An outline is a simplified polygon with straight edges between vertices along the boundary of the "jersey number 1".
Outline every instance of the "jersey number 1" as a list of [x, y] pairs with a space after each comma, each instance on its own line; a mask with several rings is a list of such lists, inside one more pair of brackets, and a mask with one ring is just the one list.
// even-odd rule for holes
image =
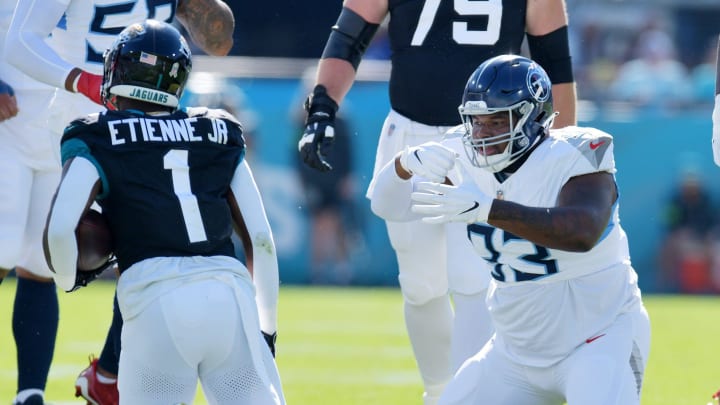
[[207, 239], [201, 215], [197, 198], [192, 192], [190, 184], [188, 157], [188, 150], [170, 150], [164, 156], [164, 168], [171, 171], [172, 175], [173, 190], [178, 198], [188, 236], [191, 243], [206, 241]]
[[[496, 43], [500, 36], [500, 32], [502, 13], [502, 0], [485, 0], [481, 1], [463, 0], [454, 0], [454, 8], [457, 13], [462, 16], [487, 16], [487, 29], [483, 31], [468, 29], [468, 22], [453, 21], [452, 30], [452, 37], [458, 44], [467, 45], [492, 45]], [[438, 9], [442, 0], [425, 0], [414, 35], [411, 42], [411, 46], [421, 46], [430, 30], [436, 15]]]

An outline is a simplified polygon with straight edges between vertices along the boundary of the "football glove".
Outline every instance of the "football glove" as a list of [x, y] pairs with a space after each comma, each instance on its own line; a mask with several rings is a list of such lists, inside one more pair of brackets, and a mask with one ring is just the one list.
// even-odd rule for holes
[[275, 355], [275, 346], [277, 338], [277, 332], [272, 333], [274, 334], [269, 334], [263, 331], [261, 331], [264, 339], [270, 350], [273, 357], [274, 359]]
[[474, 223], [479, 222], [486, 222], [494, 199], [488, 196], [476, 186], [472, 180], [468, 180], [457, 186], [427, 182], [416, 183], [416, 190], [411, 195], [412, 202], [411, 211], [423, 215], [422, 221], [431, 224], [438, 224], [450, 222]]
[[455, 163], [456, 152], [436, 142], [428, 142], [417, 146], [411, 147], [407, 146], [400, 154], [399, 158], [399, 162], [403, 169], [411, 174], [420, 176], [432, 182], [440, 183], [444, 182], [446, 175], [453, 167]]
[[79, 288], [87, 286], [91, 282], [98, 278], [104, 271], [111, 268], [115, 266], [118, 260], [113, 256], [109, 259], [103, 264], [97, 268], [92, 270], [84, 270], [76, 269], [76, 275], [75, 282], [72, 288], [66, 292], [72, 292], [78, 290]]
[[332, 170], [332, 166], [327, 162], [325, 156], [334, 141], [334, 125], [335, 115], [338, 109], [338, 104], [328, 95], [325, 87], [321, 85], [317, 85], [305, 101], [304, 107], [307, 112], [304, 132], [298, 144], [298, 149], [304, 162], [309, 166], [322, 172]]

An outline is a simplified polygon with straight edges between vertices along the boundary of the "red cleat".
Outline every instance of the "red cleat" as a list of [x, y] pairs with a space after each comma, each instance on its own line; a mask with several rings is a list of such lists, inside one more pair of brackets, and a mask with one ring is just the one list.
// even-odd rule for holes
[[110, 384], [100, 383], [97, 379], [97, 375], [98, 359], [90, 355], [90, 365], [80, 373], [75, 383], [76, 390], [75, 397], [82, 397], [87, 401], [87, 405], [119, 405], [119, 395], [116, 382]]

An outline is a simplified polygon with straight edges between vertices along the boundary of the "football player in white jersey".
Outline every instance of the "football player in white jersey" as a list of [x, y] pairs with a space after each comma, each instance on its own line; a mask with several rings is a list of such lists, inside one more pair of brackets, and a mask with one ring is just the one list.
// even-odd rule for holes
[[[299, 152], [307, 165], [322, 172], [333, 169], [325, 155], [334, 140], [334, 117], [351, 87], [366, 49], [383, 21], [387, 21], [387, 31], [391, 52], [391, 69], [388, 93], [391, 107], [380, 132], [374, 163], [373, 176], [398, 152], [431, 140], [439, 141], [447, 130], [461, 123], [456, 111], [458, 97], [465, 84], [465, 80], [481, 62], [500, 53], [519, 53], [525, 42], [530, 53], [551, 74], [557, 102], [563, 112], [556, 125], [574, 124], [576, 98], [568, 38], [568, 18], [565, 0], [418, 1], [396, 0], [345, 0], [336, 24], [332, 28], [317, 68], [315, 86], [306, 103], [305, 131], [298, 144]], [[484, 303], [489, 278], [454, 264], [466, 260], [461, 249], [473, 254], [468, 241], [446, 241], [447, 227], [414, 221], [400, 223], [386, 220], [388, 236], [398, 264], [398, 280], [403, 299], [404, 321], [423, 386], [423, 405], [435, 405], [440, 394], [461, 361], [478, 349], [493, 332]], [[408, 154], [405, 160], [411, 166], [416, 155]], [[459, 341], [462, 336], [475, 336], [471, 341]], [[367, 189], [366, 197], [370, 197], [373, 189]]]
[[[444, 142], [421, 144], [424, 160], [411, 174], [403, 166], [399, 155], [377, 176], [371, 208], [381, 217], [399, 221], [420, 219], [429, 223], [462, 223], [476, 251], [483, 258], [492, 277], [487, 302], [496, 332], [482, 350], [463, 364], [440, 398], [439, 404], [548, 405], [639, 405], [642, 382], [650, 344], [650, 323], [630, 260], [627, 238], [620, 225], [612, 136], [599, 130], [574, 126], [550, 130], [554, 116], [550, 79], [535, 61], [516, 55], [500, 55], [485, 62], [469, 77], [459, 109], [464, 124], [449, 132]], [[454, 164], [443, 163], [449, 154], [455, 154]]]
[[[57, 292], [43, 258], [41, 241], [43, 225], [54, 189], [60, 178], [59, 139], [47, 129], [38, 115], [47, 110], [55, 89], [32, 79], [8, 64], [6, 58], [0, 58], [0, 76], [4, 81], [0, 87], [0, 170], [3, 174], [0, 184], [0, 244], [0, 281], [12, 268], [16, 270], [17, 280], [12, 319], [12, 333], [16, 343], [17, 379], [17, 396], [12, 403], [18, 404], [42, 404], [56, 338], [59, 317]], [[12, 19], [15, 0], [0, 2], [0, 55], [4, 52], [6, 35]]]
[[[16, 130], [11, 141], [0, 140], [3, 153], [12, 154], [12, 159], [0, 159], [3, 165], [15, 165], [4, 173], [18, 173], [18, 176], [5, 176], [3, 182], [14, 182], [2, 187], [3, 201], [13, 201], [12, 206], [4, 204], [0, 215], [11, 218], [13, 222], [3, 222], [2, 236], [9, 241], [0, 247], [4, 255], [0, 267], [15, 267], [19, 279], [16, 297], [32, 296], [36, 306], [45, 305], [44, 318], [34, 316], [31, 309], [23, 310], [16, 301], [13, 317], [18, 319], [17, 325], [34, 324], [42, 330], [35, 335], [45, 336], [44, 347], [51, 347], [45, 356], [48, 368], [53, 349], [48, 343], [51, 334], [53, 343], [57, 324], [43, 319], [58, 317], [57, 302], [50, 272], [44, 262], [40, 237], [53, 192], [59, 182], [61, 170], [59, 148], [62, 129], [74, 118], [104, 109], [100, 100], [103, 54], [112, 44], [118, 33], [128, 25], [150, 18], [169, 22], [176, 18], [188, 31], [192, 40], [210, 55], [225, 55], [231, 49], [234, 18], [229, 7], [222, 0], [19, 0], [11, 22], [7, 19], [4, 60], [34, 79], [49, 85], [52, 92], [24, 101], [36, 103], [25, 107], [19, 97], [20, 109], [33, 116], [30, 125], [22, 124], [22, 131]], [[98, 360], [93, 358], [90, 367], [81, 374], [77, 388], [77, 395], [90, 396], [95, 387], [110, 388], [96, 394], [102, 397], [92, 400], [103, 405], [117, 403], [117, 390], [114, 382], [117, 371], [117, 356], [121, 319], [115, 302], [112, 324], [106, 344], [100, 356], [100, 368], [108, 371], [106, 377], [98, 376], [100, 384], [95, 379]], [[23, 161], [21, 155], [11, 153], [27, 143], [29, 161]], [[33, 285], [49, 285], [42, 292], [30, 291], [26, 280], [33, 280]], [[18, 402], [28, 395], [19, 392]], [[20, 353], [21, 338], [16, 336]], [[31, 352], [30, 359], [39, 357]], [[55, 302], [50, 307], [43, 302]], [[24, 248], [17, 245], [24, 240]]]

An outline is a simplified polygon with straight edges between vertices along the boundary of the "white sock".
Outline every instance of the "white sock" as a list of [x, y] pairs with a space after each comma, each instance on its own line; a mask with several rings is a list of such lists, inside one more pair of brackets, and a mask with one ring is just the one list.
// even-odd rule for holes
[[453, 294], [454, 309], [455, 315], [452, 336], [451, 364], [453, 372], [457, 371], [465, 360], [479, 352], [492, 335], [494, 331], [489, 311], [485, 302], [486, 290], [481, 293], [472, 295]]
[[103, 384], [112, 384], [116, 382], [118, 380], [115, 378], [107, 377], [99, 373], [96, 373], [96, 377], [98, 381], [99, 382]]
[[447, 296], [443, 296], [432, 300], [425, 304], [417, 306], [405, 303], [404, 308], [406, 326], [416, 360], [424, 385], [426, 401], [439, 398], [445, 386], [452, 376], [450, 365], [450, 350], [453, 319], [452, 307]]

